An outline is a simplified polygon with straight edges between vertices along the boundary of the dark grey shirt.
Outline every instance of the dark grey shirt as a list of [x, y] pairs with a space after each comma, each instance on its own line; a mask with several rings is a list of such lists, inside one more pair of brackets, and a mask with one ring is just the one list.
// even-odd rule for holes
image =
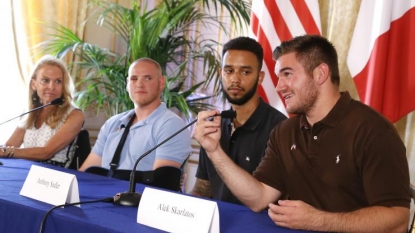
[[[264, 154], [269, 135], [272, 129], [280, 122], [286, 119], [286, 116], [260, 99], [259, 105], [244, 125], [237, 128], [232, 135], [231, 119], [222, 119], [221, 129], [222, 133], [220, 141], [221, 146], [226, 154], [239, 166], [251, 174], [256, 168], [260, 162]], [[238, 204], [242, 204], [230, 191], [224, 183], [216, 171], [215, 167], [207, 156], [205, 151], [202, 147], [200, 151], [199, 163], [196, 175], [197, 178], [209, 181], [213, 198], [219, 200]]]

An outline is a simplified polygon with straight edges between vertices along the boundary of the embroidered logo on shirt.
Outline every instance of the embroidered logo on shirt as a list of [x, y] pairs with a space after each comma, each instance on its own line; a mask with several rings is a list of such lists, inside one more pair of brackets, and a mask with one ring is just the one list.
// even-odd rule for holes
[[340, 161], [340, 158], [341, 154], [340, 154], [336, 156], [336, 163], [337, 165]]
[[293, 143], [290, 149], [291, 149], [291, 151], [296, 149], [296, 145], [297, 144]]
[[250, 158], [248, 157], [246, 157], [246, 161], [250, 161]]

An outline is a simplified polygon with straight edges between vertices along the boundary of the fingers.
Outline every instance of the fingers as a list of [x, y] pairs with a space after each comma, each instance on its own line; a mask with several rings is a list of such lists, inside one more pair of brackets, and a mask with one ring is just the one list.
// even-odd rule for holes
[[278, 203], [278, 205], [282, 206], [293, 207], [300, 206], [301, 202], [301, 201], [285, 200], [279, 200]]
[[316, 215], [316, 212], [314, 208], [302, 201], [296, 200], [279, 200], [277, 205], [273, 204], [269, 204], [268, 215], [276, 225], [290, 228], [299, 229], [306, 229], [307, 226]]
[[[281, 214], [279, 215], [287, 214], [287, 210], [288, 212], [290, 208], [286, 208], [290, 206], [277, 205], [272, 203], [271, 203], [267, 206], [269, 207], [269, 211], [273, 212], [275, 214]], [[280, 202], [279, 200], [278, 204]]]
[[268, 205], [269, 209], [268, 213], [269, 212], [271, 211], [273, 214], [282, 215], [287, 215], [291, 213], [296, 209], [298, 209], [301, 205], [300, 201], [283, 200], [279, 200], [278, 203], [278, 205], [271, 203]]
[[284, 207], [277, 205], [270, 203], [272, 204], [269, 204], [268, 214], [270, 218], [276, 225], [280, 226], [287, 227], [287, 215], [284, 214]]
[[[219, 111], [215, 110], [213, 111], [205, 111], [199, 112], [197, 121], [194, 129], [193, 134], [195, 138], [201, 145], [207, 153], [214, 151], [218, 148], [219, 144], [220, 134], [221, 121], [221, 117], [214, 117], [215, 115], [219, 114]], [[212, 121], [208, 119], [213, 117]]]
[[[198, 113], [198, 118], [197, 116], [198, 120], [197, 123], [200, 123], [206, 121], [210, 118], [211, 118], [216, 115], [220, 114], [220, 111], [216, 110], [211, 110], [213, 111], [202, 111]], [[217, 116], [216, 119], [219, 119]]]
[[[220, 117], [213, 117], [219, 113], [218, 109], [213, 111], [203, 111], [198, 113], [198, 119], [196, 123], [196, 127], [194, 129], [194, 133], [195, 137], [197, 140], [202, 139], [201, 137], [205, 136], [205, 135], [210, 133], [215, 132], [220, 129]], [[213, 119], [213, 121], [211, 120], [209, 119]]]

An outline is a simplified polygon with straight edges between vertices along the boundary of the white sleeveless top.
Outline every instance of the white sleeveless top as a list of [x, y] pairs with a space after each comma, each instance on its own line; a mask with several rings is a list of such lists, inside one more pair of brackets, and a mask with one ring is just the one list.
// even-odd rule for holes
[[[75, 109], [73, 106], [70, 106], [67, 112], [63, 117], [61, 121], [60, 121], [55, 129], [53, 129], [48, 125], [44, 122], [38, 130], [34, 125], [34, 123], [32, 127], [25, 129], [26, 131], [24, 136], [23, 143], [24, 148], [44, 147], [51, 138], [62, 126], [65, 122], [70, 113]], [[47, 163], [64, 167], [68, 167], [72, 160], [74, 154], [74, 150], [72, 148], [68, 154], [69, 145], [60, 151], [55, 154], [51, 159], [44, 161], [40, 161]]]

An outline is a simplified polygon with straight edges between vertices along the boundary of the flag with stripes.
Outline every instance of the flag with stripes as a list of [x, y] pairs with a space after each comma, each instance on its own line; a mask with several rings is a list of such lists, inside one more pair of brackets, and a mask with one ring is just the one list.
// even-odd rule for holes
[[392, 122], [395, 122], [410, 112], [415, 110], [415, 7], [415, 0], [384, 0], [380, 1], [368, 0], [362, 0], [347, 60], [348, 67], [353, 78], [361, 101], [377, 110]]
[[253, 0], [250, 26], [251, 32], [251, 37], [256, 39], [262, 46], [264, 51], [264, 61], [263, 70], [265, 73], [264, 81], [258, 90], [261, 97], [272, 106], [287, 115], [282, 99], [275, 90], [277, 83], [277, 78], [274, 72], [275, 62], [272, 57], [273, 50], [283, 41], [291, 39], [296, 36], [307, 34], [321, 34], [321, 24], [319, 10], [318, 0]]

